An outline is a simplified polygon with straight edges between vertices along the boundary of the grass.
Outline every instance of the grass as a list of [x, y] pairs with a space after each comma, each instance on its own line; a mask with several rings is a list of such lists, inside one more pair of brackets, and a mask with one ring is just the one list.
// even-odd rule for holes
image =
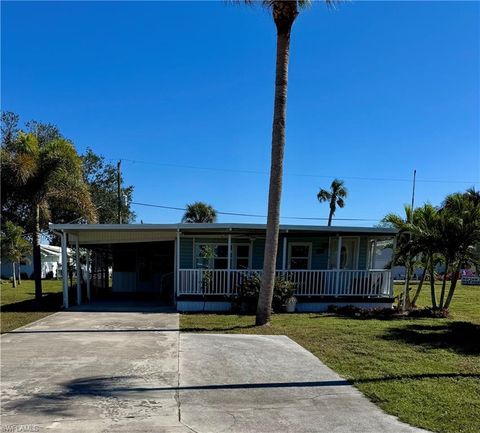
[[[480, 429], [480, 287], [459, 286], [451, 306], [451, 319], [394, 319], [386, 320], [370, 319], [366, 320], [338, 317], [326, 314], [275, 314], [269, 327], [254, 327], [254, 316], [221, 315], [217, 314], [193, 314], [180, 316], [182, 331], [195, 332], [241, 333], [252, 334], [280, 334], [287, 335], [310, 351], [329, 366], [346, 378], [383, 409], [410, 424], [443, 433], [478, 433]], [[424, 291], [418, 305], [428, 305], [428, 290]]]
[[37, 305], [34, 300], [34, 280], [25, 280], [14, 289], [10, 282], [3, 281], [0, 288], [1, 320], [1, 333], [9, 332], [14, 329], [47, 316], [59, 310], [62, 304], [62, 282], [58, 280], [46, 280], [42, 281], [43, 293], [43, 298], [41, 303]]

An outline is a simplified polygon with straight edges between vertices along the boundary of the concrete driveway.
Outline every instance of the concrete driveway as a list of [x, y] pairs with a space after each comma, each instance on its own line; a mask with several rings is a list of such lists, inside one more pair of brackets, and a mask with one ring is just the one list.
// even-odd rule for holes
[[184, 432], [217, 433], [221, 432], [258, 433], [352, 432], [379, 433], [421, 432], [385, 414], [359, 392], [307, 351], [285, 336], [214, 335], [210, 334], [178, 334], [179, 316], [174, 313], [151, 312], [99, 312], [71, 311], [57, 313], [31, 325], [3, 335], [1, 339], [2, 429], [16, 427], [9, 431], [110, 432]]

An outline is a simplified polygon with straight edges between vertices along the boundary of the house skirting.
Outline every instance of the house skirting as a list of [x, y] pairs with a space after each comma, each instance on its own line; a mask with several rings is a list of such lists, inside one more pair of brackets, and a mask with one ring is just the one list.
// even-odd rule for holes
[[[299, 300], [296, 306], [296, 312], [326, 312], [330, 306], [341, 307], [351, 305], [359, 308], [370, 309], [392, 308], [394, 300], [393, 298], [362, 298], [346, 297], [341, 299], [333, 297], [324, 297], [321, 299], [308, 298]], [[227, 312], [231, 311], [232, 303], [224, 297], [204, 298], [190, 296], [177, 299], [176, 307], [178, 312]]]

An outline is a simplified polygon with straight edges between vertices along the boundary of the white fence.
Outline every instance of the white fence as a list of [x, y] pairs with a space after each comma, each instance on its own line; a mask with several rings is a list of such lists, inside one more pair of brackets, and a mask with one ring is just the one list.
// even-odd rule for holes
[[[393, 296], [392, 276], [391, 271], [387, 270], [288, 270], [284, 271], [276, 271], [276, 276], [293, 282], [296, 288], [295, 296], [336, 296], [340, 297], [347, 296], [388, 297]], [[238, 289], [245, 277], [254, 274], [261, 276], [262, 270], [237, 270], [182, 269], [178, 270], [178, 295], [233, 295], [238, 293]]]

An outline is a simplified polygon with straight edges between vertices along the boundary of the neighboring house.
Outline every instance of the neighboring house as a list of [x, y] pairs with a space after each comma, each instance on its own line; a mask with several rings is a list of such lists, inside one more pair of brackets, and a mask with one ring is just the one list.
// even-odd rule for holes
[[[41, 267], [41, 278], [46, 278], [50, 275], [54, 278], [61, 277], [60, 273], [62, 260], [61, 253], [61, 247], [57, 246], [47, 245], [40, 245], [41, 259], [42, 266]], [[33, 265], [32, 256], [30, 255], [20, 262], [20, 272], [27, 275], [29, 279], [33, 274]], [[13, 275], [12, 265], [10, 261], [6, 260], [2, 260], [1, 269], [1, 276], [6, 279], [11, 278]], [[70, 248], [69, 253], [70, 255]]]
[[[54, 224], [49, 227], [62, 237], [62, 245], [69, 245], [96, 252], [96, 263], [86, 265], [88, 270], [95, 269], [95, 277], [87, 278], [86, 297], [110, 295], [150, 296], [152, 301], [162, 299], [170, 302], [180, 311], [225, 311], [230, 309], [232, 296], [236, 294], [238, 286], [244, 276], [262, 270], [266, 227], [262, 224], [139, 224], [117, 225], [87, 224]], [[391, 262], [383, 250], [385, 241], [392, 242], [397, 230], [386, 228], [332, 227], [281, 225], [277, 262], [277, 275], [295, 282], [298, 311], [325, 311], [331, 304], [340, 305], [352, 304], [364, 307], [380, 307], [391, 306], [393, 301], [393, 280], [391, 270], [381, 267]], [[107, 266], [113, 266], [112, 283], [105, 276]], [[67, 283], [64, 279], [64, 304], [69, 304]], [[83, 291], [78, 286], [76, 302]]]

